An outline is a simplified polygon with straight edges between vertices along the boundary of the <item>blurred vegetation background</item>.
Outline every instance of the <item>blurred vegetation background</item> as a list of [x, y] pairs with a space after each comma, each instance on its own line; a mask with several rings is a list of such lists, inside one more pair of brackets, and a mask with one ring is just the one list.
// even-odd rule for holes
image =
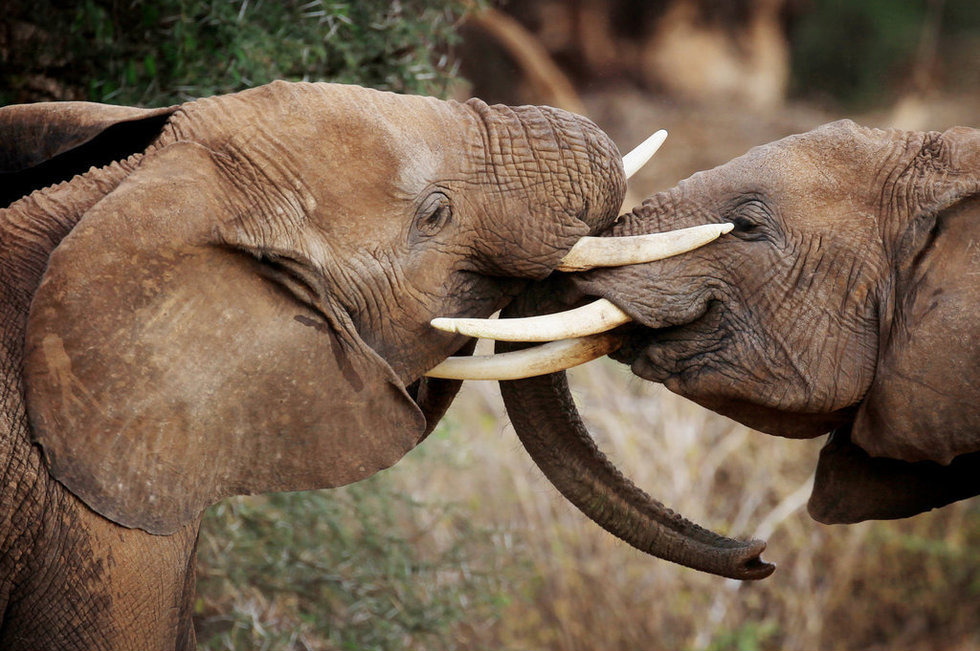
[[120, 104], [158, 106], [182, 102], [192, 98], [237, 91], [279, 79], [349, 82], [397, 92], [443, 94], [456, 72], [449, 56], [433, 55], [458, 41], [454, 27], [469, 3], [462, 0], [364, 0], [344, 2], [321, 0], [82, 0], [74, 3], [54, 0], [7, 0], [4, 4], [0, 50], [3, 66], [0, 100], [5, 104], [43, 99], [79, 99]]
[[[570, 372], [577, 400], [599, 444], [640, 486], [693, 519], [731, 536], [767, 538], [778, 572], [765, 582], [742, 584], [700, 574], [646, 557], [596, 528], [558, 495], [521, 450], [492, 384], [468, 383], [436, 433], [392, 469], [346, 489], [225, 500], [207, 512], [199, 544], [198, 636], [208, 649], [668, 649], [727, 651], [775, 649], [980, 649], [980, 500], [975, 499], [907, 520], [829, 528], [811, 521], [804, 510], [820, 441], [787, 441], [753, 432], [631, 376], [625, 368], [605, 360]], [[974, 0], [537, 0], [502, 2], [455, 0], [160, 0], [86, 0], [75, 2], [7, 0], [0, 16], [0, 103], [63, 99], [159, 106], [250, 87], [278, 78], [334, 81], [440, 96], [478, 95], [489, 101], [548, 103], [587, 113], [627, 150], [658, 127], [672, 132], [662, 154], [632, 182], [628, 203], [742, 153], [748, 148], [846, 115], [868, 125], [940, 129], [956, 124], [980, 127], [980, 13]]]

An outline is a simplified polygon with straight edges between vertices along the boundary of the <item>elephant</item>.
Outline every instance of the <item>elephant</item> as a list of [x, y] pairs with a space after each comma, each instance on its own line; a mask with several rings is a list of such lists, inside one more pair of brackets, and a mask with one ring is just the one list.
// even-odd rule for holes
[[428, 321], [438, 315], [490, 316], [531, 283], [547, 277], [580, 238], [604, 230], [617, 216], [625, 191], [624, 165], [615, 144], [588, 119], [548, 107], [509, 107], [394, 94], [340, 84], [276, 82], [241, 92], [153, 110], [67, 101], [0, 108], [2, 383], [0, 442], [0, 647], [7, 649], [193, 649], [194, 554], [201, 514], [208, 505], [230, 495], [330, 487], [354, 482], [393, 464], [429, 434], [461, 384], [423, 376], [447, 356], [473, 350], [465, 338], [430, 330]]
[[[603, 314], [587, 327], [549, 331], [561, 315], [513, 319], [537, 337], [509, 334], [490, 321], [482, 335], [498, 339], [498, 358], [536, 354], [543, 348], [514, 352], [527, 346], [506, 341], [544, 341], [571, 336], [569, 347], [591, 347], [577, 362], [607, 353], [639, 376], [766, 434], [807, 439], [831, 433], [818, 460], [808, 511], [815, 520], [830, 524], [906, 517], [980, 494], [980, 130], [963, 127], [928, 133], [865, 128], [845, 119], [762, 146], [717, 168], [696, 174], [618, 218], [602, 235], [619, 238], [713, 222], [730, 232], [710, 245], [682, 255], [641, 264], [560, 273], [530, 287], [505, 310], [504, 317], [542, 314], [576, 306], [573, 323], [591, 320], [583, 313]], [[599, 452], [578, 415], [563, 372], [540, 376], [502, 375], [501, 389], [510, 419], [532, 457], [563, 494], [599, 524], [644, 552], [697, 569], [737, 579], [762, 579], [775, 569], [761, 558], [764, 541], [732, 541], [681, 518], [632, 484]]]

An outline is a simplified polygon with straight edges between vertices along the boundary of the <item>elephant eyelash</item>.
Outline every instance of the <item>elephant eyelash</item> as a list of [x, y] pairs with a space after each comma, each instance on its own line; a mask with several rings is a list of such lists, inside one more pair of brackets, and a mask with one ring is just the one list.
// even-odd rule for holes
[[769, 212], [765, 205], [755, 200], [743, 203], [732, 210], [726, 219], [734, 225], [732, 235], [744, 240], [752, 241], [769, 240]]
[[731, 217], [730, 220], [734, 225], [734, 232], [738, 233], [749, 234], [757, 233], [761, 229], [761, 225], [746, 218], [741, 216]]
[[762, 224], [743, 216], [735, 215], [725, 218], [734, 225], [731, 235], [738, 239], [745, 241], [761, 241], [768, 240], [767, 233]]
[[437, 234], [452, 221], [453, 212], [451, 202], [447, 196], [440, 192], [435, 192], [427, 197], [420, 209], [416, 220], [415, 229], [420, 235], [428, 237]]
[[444, 204], [437, 208], [420, 222], [420, 228], [424, 231], [432, 231], [426, 234], [433, 234], [443, 228], [451, 219], [452, 213], [451, 206]]

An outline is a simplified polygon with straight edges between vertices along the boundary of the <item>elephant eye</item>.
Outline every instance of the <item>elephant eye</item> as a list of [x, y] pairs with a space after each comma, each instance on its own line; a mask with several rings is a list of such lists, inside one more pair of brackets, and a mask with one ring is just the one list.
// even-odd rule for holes
[[416, 221], [416, 229], [419, 234], [426, 236], [434, 235], [443, 229], [452, 220], [452, 204], [447, 196], [441, 192], [434, 192], [426, 197], [418, 211]]
[[743, 216], [739, 215], [731, 218], [731, 221], [734, 225], [735, 232], [748, 235], [758, 232], [760, 228], [759, 224]]
[[761, 201], [751, 200], [739, 205], [727, 216], [727, 220], [734, 224], [733, 235], [741, 239], [753, 241], [769, 239], [770, 211]]

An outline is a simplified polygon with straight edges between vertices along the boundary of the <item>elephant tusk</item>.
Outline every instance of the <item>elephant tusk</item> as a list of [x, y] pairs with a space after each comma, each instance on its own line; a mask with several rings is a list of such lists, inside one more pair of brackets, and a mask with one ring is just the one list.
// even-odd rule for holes
[[623, 164], [626, 178], [629, 179], [647, 163], [661, 146], [666, 139], [668, 135], [666, 131], [661, 129], [657, 131], [635, 148], [623, 157]]
[[452, 333], [495, 340], [529, 342], [546, 342], [581, 337], [607, 331], [632, 320], [628, 315], [606, 299], [599, 299], [591, 303], [574, 309], [557, 313], [530, 317], [506, 319], [449, 318], [435, 318], [429, 323], [437, 329]]
[[582, 237], [558, 264], [557, 270], [570, 272], [583, 271], [598, 267], [610, 267], [644, 263], [662, 259], [690, 251], [706, 244], [731, 231], [735, 227], [730, 223], [701, 225], [673, 231], [634, 236], [614, 237]]
[[[630, 317], [607, 299], [598, 299], [592, 303], [574, 309], [552, 314], [512, 319], [436, 318], [429, 322], [434, 328], [455, 334], [506, 341], [543, 342], [575, 338], [605, 332], [631, 321]], [[732, 223], [702, 225], [681, 230], [637, 236], [600, 238], [584, 237], [576, 244], [558, 267], [562, 271], [582, 271], [601, 266], [619, 266], [654, 261], [693, 250], [732, 230]]]
[[561, 340], [514, 352], [472, 357], [450, 357], [425, 374], [429, 377], [463, 380], [514, 380], [553, 373], [576, 366], [611, 353], [620, 347], [623, 338], [612, 334], [604, 333], [585, 337]]

